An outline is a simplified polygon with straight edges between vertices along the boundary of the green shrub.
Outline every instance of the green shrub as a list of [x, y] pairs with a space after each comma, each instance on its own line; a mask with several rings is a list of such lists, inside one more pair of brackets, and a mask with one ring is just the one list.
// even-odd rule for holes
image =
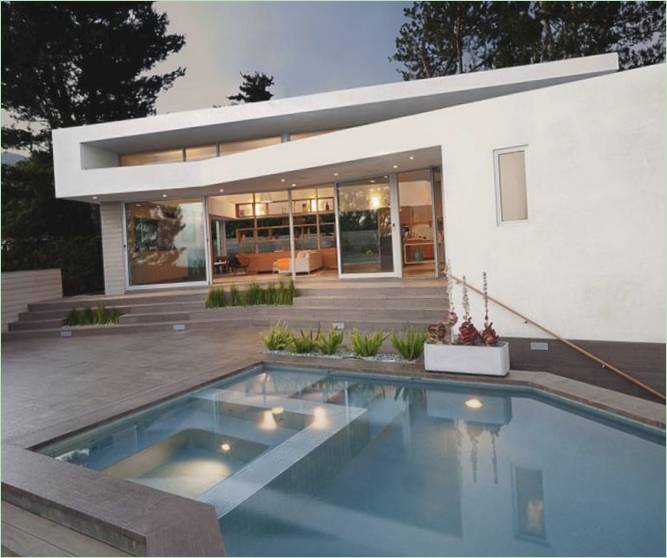
[[110, 317], [110, 313], [102, 304], [98, 304], [94, 311], [93, 324], [103, 324], [107, 323]]
[[353, 351], [356, 355], [364, 357], [376, 356], [388, 335], [381, 331], [376, 331], [364, 334], [356, 328], [352, 331], [351, 338]]
[[245, 305], [261, 305], [264, 301], [264, 294], [261, 287], [256, 283], [251, 283], [248, 288], [244, 293]]
[[321, 334], [317, 342], [317, 348], [323, 355], [334, 355], [343, 344], [344, 335], [343, 331], [338, 331], [332, 328], [325, 334]]
[[80, 314], [81, 318], [81, 325], [93, 325], [95, 322], [95, 313], [91, 307], [85, 307]]
[[264, 304], [272, 305], [276, 305], [276, 289], [273, 284], [269, 284], [266, 288], [264, 292]]
[[75, 326], [80, 324], [81, 319], [80, 315], [80, 311], [76, 308], [72, 308], [68, 313], [64, 321], [64, 325], [69, 326]]
[[119, 323], [122, 313], [118, 308], [108, 309], [99, 303], [94, 309], [90, 307], [86, 307], [82, 309], [72, 308], [68, 313], [63, 322], [63, 325], [68, 326], [94, 325], [115, 324]]
[[225, 293], [224, 288], [211, 288], [208, 293], [206, 301], [206, 308], [220, 308], [225, 306]]
[[277, 323], [270, 326], [269, 332], [265, 335], [259, 335], [265, 347], [269, 350], [286, 350], [290, 344], [292, 336], [287, 328], [280, 322]]
[[230, 306], [240, 306], [244, 305], [244, 298], [241, 294], [236, 286], [232, 285], [230, 289]]
[[391, 338], [391, 343], [394, 349], [406, 360], [415, 360], [419, 358], [423, 352], [424, 344], [428, 337], [428, 332], [414, 329], [411, 324], [403, 334], [392, 333]]
[[290, 346], [291, 350], [295, 353], [310, 353], [315, 352], [318, 346], [319, 334], [319, 330], [314, 333], [312, 329], [306, 334], [302, 329], [299, 335], [293, 334], [291, 335]]
[[113, 324], [117, 324], [120, 322], [120, 318], [122, 314], [122, 313], [118, 308], [114, 308], [110, 310], [109, 322]]

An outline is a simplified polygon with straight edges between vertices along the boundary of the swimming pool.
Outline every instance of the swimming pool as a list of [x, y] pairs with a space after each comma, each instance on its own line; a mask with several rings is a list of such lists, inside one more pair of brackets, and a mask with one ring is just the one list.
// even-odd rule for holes
[[375, 375], [261, 366], [141, 412], [40, 449], [54, 458], [214, 505], [229, 555], [354, 555], [665, 555], [665, 433], [524, 389], [414, 380], [402, 381]]

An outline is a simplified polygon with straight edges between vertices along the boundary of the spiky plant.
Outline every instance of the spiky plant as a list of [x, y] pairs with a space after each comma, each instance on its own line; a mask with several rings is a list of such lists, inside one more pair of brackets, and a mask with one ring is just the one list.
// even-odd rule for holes
[[415, 360], [419, 358], [423, 352], [424, 344], [428, 337], [428, 333], [422, 330], [418, 330], [410, 325], [403, 334], [399, 333], [393, 332], [390, 338], [393, 348], [406, 360]]
[[224, 288], [211, 288], [208, 293], [206, 301], [206, 308], [218, 308], [226, 306], [225, 299], [225, 293]]
[[362, 333], [356, 328], [352, 331], [351, 338], [353, 351], [356, 355], [364, 357], [371, 357], [377, 355], [387, 337], [387, 334], [381, 331], [375, 331], [367, 333]]
[[323, 355], [333, 355], [343, 346], [344, 332], [336, 330], [332, 327], [326, 334], [321, 334], [317, 343], [317, 348]]
[[286, 350], [290, 344], [292, 336], [290, 332], [282, 322], [278, 322], [271, 325], [267, 334], [261, 334], [260, 337], [265, 347], [269, 350]]
[[289, 347], [293, 352], [301, 354], [314, 352], [317, 348], [320, 334], [319, 330], [316, 331], [310, 330], [306, 334], [302, 329], [298, 335], [292, 333]]
[[241, 294], [238, 288], [233, 284], [230, 289], [230, 306], [240, 306], [244, 305], [244, 298]]
[[109, 317], [109, 323], [116, 324], [120, 323], [120, 318], [122, 315], [122, 313], [118, 308], [114, 308], [110, 310]]
[[80, 315], [80, 311], [76, 308], [72, 308], [67, 314], [63, 322], [65, 326], [75, 326], [79, 325], [81, 320]]
[[266, 288], [264, 292], [264, 304], [272, 305], [276, 305], [276, 289], [273, 284], [269, 284]]
[[86, 307], [81, 311], [80, 318], [80, 325], [93, 325], [95, 322], [95, 313], [91, 307]]

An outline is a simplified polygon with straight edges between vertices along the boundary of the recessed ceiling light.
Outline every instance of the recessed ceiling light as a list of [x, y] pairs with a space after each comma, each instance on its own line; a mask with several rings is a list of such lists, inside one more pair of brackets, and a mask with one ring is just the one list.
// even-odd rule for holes
[[398, 165], [394, 164], [393, 167], [395, 169], [399, 168], [398, 167]]
[[286, 181], [285, 178], [281, 178], [280, 181], [283, 183]]
[[222, 451], [227, 452], [229, 452], [231, 449], [231, 445], [227, 443], [223, 443], [221, 446]]
[[224, 190], [225, 189], [221, 188], [219, 190], [220, 193], [224, 192]]
[[338, 172], [334, 172], [333, 175], [334, 176], [336, 177], [340, 175], [339, 174]]
[[167, 195], [166, 194], [162, 194], [162, 198], [167, 198]]
[[297, 184], [293, 183], [292, 182], [291, 187], [295, 187], [296, 185]]
[[98, 198], [98, 196], [93, 196], [92, 198], [93, 200], [97, 200]]
[[414, 156], [409, 156], [410, 161], [411, 160], [414, 160]]
[[483, 405], [483, 404], [479, 399], [475, 398], [470, 398], [463, 403], [468, 407], [472, 409], [478, 409], [484, 406]]
[[387, 179], [388, 177], [388, 175], [384, 175], [384, 177], [382, 178]]
[[143, 206], [139, 203], [136, 203], [135, 205], [136, 207], [140, 207]]
[[370, 180], [371, 183], [375, 183], [376, 181], [373, 179]]

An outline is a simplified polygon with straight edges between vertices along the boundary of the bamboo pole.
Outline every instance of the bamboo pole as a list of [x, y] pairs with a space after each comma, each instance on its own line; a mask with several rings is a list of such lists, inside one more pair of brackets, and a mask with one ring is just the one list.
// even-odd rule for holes
[[[576, 344], [564, 338], [501, 302], [488, 295], [488, 299], [497, 305], [522, 319], [525, 322], [530, 324], [558, 340], [578, 352], [601, 365], [603, 369], [606, 369], [622, 377], [637, 386], [647, 391], [662, 401], [666, 400], [665, 396], [661, 393], [627, 373]], [[466, 280], [466, 286], [471, 290], [483, 296], [483, 291], [471, 285]], [[460, 284], [464, 283], [461, 278], [449, 275]]]

